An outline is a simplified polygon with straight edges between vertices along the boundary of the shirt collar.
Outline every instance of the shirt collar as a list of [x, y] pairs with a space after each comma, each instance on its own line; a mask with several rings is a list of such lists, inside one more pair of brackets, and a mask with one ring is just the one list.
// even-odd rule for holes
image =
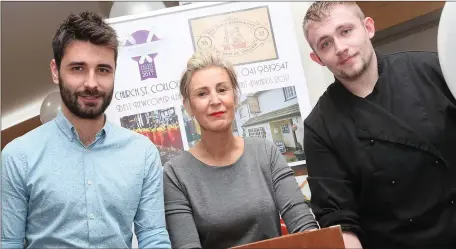
[[[59, 111], [55, 119], [55, 121], [57, 125], [68, 138], [70, 141], [74, 139], [78, 139], [78, 136], [76, 130], [73, 125], [65, 116], [62, 111]], [[103, 136], [106, 136], [109, 132], [111, 124], [110, 123], [106, 118], [106, 116], [104, 113], [105, 119], [105, 123], [102, 129], [98, 132], [96, 136], [96, 140]]]

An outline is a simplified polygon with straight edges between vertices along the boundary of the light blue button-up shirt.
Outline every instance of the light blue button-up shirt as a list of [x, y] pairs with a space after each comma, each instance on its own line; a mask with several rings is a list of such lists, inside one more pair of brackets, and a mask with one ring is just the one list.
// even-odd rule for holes
[[162, 178], [162, 168], [158, 151], [148, 138], [108, 122], [97, 135], [95, 141], [87, 147], [82, 144], [75, 129], [61, 112], [56, 118], [8, 144], [2, 152], [2, 211], [2, 248], [24, 248], [24, 241], [27, 248], [53, 248], [57, 247], [98, 248], [130, 248], [132, 241], [132, 227], [133, 223], [140, 248], [171, 248], [169, 237], [165, 224]]

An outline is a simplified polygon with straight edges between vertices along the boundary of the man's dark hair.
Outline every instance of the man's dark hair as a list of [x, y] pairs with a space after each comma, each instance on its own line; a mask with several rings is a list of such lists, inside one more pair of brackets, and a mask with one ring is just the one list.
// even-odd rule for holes
[[114, 50], [115, 61], [117, 60], [118, 48], [117, 50], [118, 44], [117, 35], [115, 30], [105, 22], [101, 16], [95, 13], [86, 11], [79, 14], [71, 13], [66, 20], [61, 23], [53, 39], [52, 43], [54, 58], [58, 69], [60, 69], [61, 62], [64, 55], [65, 48], [73, 41], [87, 41], [95, 45], [107, 46]]

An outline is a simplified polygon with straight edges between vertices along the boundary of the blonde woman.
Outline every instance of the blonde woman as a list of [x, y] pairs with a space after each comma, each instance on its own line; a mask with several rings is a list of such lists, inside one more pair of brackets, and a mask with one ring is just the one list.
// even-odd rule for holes
[[281, 235], [279, 214], [282, 216], [290, 233], [319, 228], [306, 203], [290, 168], [274, 144], [268, 140], [255, 138], [245, 138], [234, 136], [231, 129], [235, 114], [235, 108], [238, 98], [238, 84], [233, 67], [225, 61], [210, 53], [198, 52], [188, 61], [187, 68], [181, 79], [180, 89], [187, 112], [196, 119], [201, 128], [201, 140], [189, 150], [167, 162], [164, 167], [164, 184], [166, 219], [168, 230], [173, 248], [226, 248], [276, 237]]

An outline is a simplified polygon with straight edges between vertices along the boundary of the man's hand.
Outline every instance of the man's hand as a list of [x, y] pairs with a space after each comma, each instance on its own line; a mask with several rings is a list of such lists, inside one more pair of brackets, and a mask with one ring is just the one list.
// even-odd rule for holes
[[344, 245], [345, 243], [345, 248], [355, 249], [362, 249], [362, 246], [357, 236], [353, 233], [347, 232], [345, 232], [341, 235], [343, 235]]

